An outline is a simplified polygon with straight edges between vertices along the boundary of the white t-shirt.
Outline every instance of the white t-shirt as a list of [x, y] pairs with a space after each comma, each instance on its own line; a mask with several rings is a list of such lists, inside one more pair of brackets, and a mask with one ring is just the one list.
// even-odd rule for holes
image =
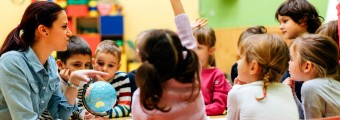
[[232, 89], [229, 91], [227, 104], [228, 109], [227, 114], [227, 120], [261, 120], [299, 120], [298, 110], [297, 106], [294, 100], [291, 88], [286, 85], [279, 83], [269, 83], [267, 89], [267, 97], [260, 101], [255, 99], [263, 97], [263, 92], [262, 88], [263, 84], [263, 81], [257, 81], [248, 84], [242, 85], [234, 85]]

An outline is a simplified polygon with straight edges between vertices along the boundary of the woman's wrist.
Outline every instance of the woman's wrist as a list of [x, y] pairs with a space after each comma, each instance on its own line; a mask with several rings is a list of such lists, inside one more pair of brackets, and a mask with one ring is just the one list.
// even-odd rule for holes
[[78, 90], [79, 88], [79, 84], [77, 85], [69, 81], [68, 80], [67, 85], [70, 87]]

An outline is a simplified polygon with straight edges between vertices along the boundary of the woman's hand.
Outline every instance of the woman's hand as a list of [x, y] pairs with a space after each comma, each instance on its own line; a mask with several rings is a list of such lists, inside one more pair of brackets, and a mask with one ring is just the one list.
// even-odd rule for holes
[[99, 71], [91, 70], [76, 70], [78, 71], [74, 71], [71, 73], [69, 81], [74, 84], [77, 85], [81, 84], [80, 83], [80, 81], [89, 82], [91, 77], [93, 79], [95, 80], [98, 80], [103, 79], [99, 76], [108, 76], [108, 73], [103, 72]]

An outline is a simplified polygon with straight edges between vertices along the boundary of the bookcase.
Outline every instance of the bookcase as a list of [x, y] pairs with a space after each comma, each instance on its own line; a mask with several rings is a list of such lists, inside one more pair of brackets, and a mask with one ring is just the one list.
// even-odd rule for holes
[[90, 46], [94, 56], [97, 45], [103, 40], [114, 40], [120, 47], [122, 51], [121, 60], [121, 64], [120, 71], [127, 72], [127, 57], [125, 53], [123, 45], [124, 37], [124, 18], [121, 14], [113, 15], [108, 15], [102, 16], [98, 13], [96, 4], [97, 0], [58, 0], [56, 2], [62, 5], [67, 4], [64, 8], [68, 16], [68, 26], [74, 35], [77, 35], [85, 39]]

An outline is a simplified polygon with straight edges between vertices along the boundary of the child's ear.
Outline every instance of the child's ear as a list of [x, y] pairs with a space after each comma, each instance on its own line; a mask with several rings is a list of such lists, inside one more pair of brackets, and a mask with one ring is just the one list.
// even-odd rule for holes
[[121, 64], [119, 63], [117, 68], [118, 72], [121, 66]]
[[213, 55], [216, 49], [215, 47], [210, 47], [208, 51], [209, 53], [209, 55]]
[[302, 68], [302, 72], [305, 73], [312, 73], [314, 68], [313, 64], [309, 61], [308, 61], [304, 63], [303, 62]]
[[59, 70], [62, 69], [64, 69], [64, 65], [62, 61], [59, 59], [57, 59], [56, 63]]
[[92, 58], [92, 65], [95, 65], [95, 58]]
[[250, 65], [250, 74], [254, 75], [259, 74], [260, 70], [260, 66], [257, 61], [253, 60], [252, 60], [249, 65]]

